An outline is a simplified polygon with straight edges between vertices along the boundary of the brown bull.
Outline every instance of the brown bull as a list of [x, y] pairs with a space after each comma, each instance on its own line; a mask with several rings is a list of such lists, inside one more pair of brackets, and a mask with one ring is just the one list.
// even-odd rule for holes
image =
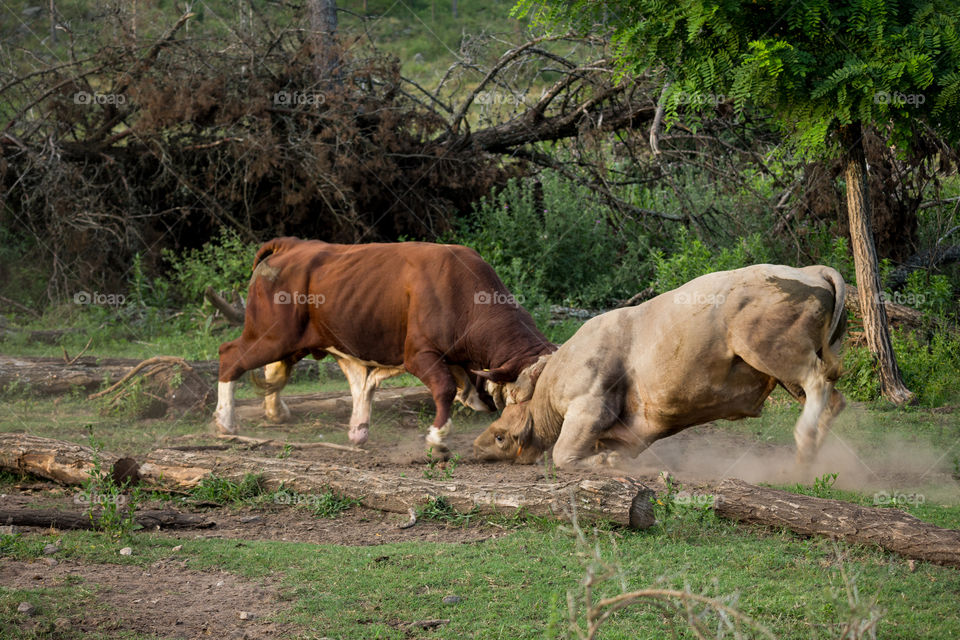
[[354, 403], [349, 438], [358, 445], [366, 441], [374, 391], [383, 380], [406, 371], [420, 378], [431, 391], [438, 412], [426, 440], [440, 451], [445, 451], [444, 439], [450, 429], [451, 404], [455, 397], [475, 408], [492, 410], [492, 398], [479, 393], [472, 383], [480, 378], [470, 370], [482, 370], [497, 400], [513, 401], [529, 398], [532, 387], [524, 382], [537, 367], [537, 359], [556, 348], [538, 331], [532, 318], [514, 299], [492, 269], [474, 250], [462, 246], [419, 243], [344, 245], [279, 237], [262, 245], [255, 258], [241, 338], [221, 344], [216, 426], [221, 433], [236, 432], [233, 404], [234, 382], [245, 372], [266, 365], [266, 413], [273, 419], [284, 419], [290, 413], [277, 395], [288, 379], [292, 364], [309, 354], [319, 359], [329, 354], [336, 359], [349, 382]]
[[767, 397], [778, 383], [804, 404], [794, 431], [800, 463], [812, 460], [836, 416], [846, 403], [834, 386], [841, 370], [837, 354], [846, 326], [843, 279], [836, 270], [822, 266], [798, 268], [775, 265], [759, 265], [705, 275], [636, 307], [612, 311], [589, 320], [547, 360], [530, 401], [506, 407], [502, 416], [474, 441], [475, 455], [485, 459], [508, 459], [530, 464], [553, 445], [553, 459], [558, 467], [617, 465], [626, 457], [633, 458], [657, 440], [707, 421], [758, 416]]

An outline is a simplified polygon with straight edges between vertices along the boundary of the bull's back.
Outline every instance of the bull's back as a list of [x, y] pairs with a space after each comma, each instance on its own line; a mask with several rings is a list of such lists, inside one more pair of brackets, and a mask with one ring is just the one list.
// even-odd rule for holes
[[494, 272], [475, 252], [465, 247], [424, 243], [378, 243], [359, 245], [330, 244], [317, 241], [304, 241], [299, 244], [267, 255], [264, 268], [276, 274], [262, 283], [266, 290], [261, 298], [274, 299], [278, 294], [292, 302], [291, 308], [276, 310], [281, 314], [299, 315], [303, 334], [299, 348], [333, 348], [362, 359], [386, 365], [401, 365], [409, 339], [417, 339], [419, 348], [431, 347], [452, 356], [462, 338], [464, 324], [475, 310], [478, 293], [503, 295], [506, 291]]

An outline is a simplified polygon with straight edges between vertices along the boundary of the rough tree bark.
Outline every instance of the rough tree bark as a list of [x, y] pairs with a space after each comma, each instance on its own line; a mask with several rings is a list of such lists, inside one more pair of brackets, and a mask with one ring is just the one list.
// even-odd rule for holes
[[905, 385], [898, 367], [890, 338], [886, 310], [882, 302], [878, 263], [871, 225], [871, 210], [861, 124], [857, 121], [843, 128], [841, 134], [844, 150], [844, 166], [848, 215], [861, 312], [868, 349], [877, 357], [882, 392], [893, 404], [902, 405], [913, 401], [915, 396]]
[[736, 479], [727, 479], [714, 489], [716, 512], [722, 517], [742, 522], [787, 529], [805, 535], [820, 535], [852, 542], [876, 545], [904, 556], [960, 568], [960, 530], [943, 529], [917, 519], [897, 509], [861, 507], [844, 501], [816, 498], [753, 485]]

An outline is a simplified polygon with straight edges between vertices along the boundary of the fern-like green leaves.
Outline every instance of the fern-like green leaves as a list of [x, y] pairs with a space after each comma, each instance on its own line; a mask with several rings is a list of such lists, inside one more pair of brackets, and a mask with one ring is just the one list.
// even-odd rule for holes
[[[666, 96], [667, 125], [682, 103], [686, 112], [709, 109], [719, 102], [732, 102], [738, 111], [754, 110], [773, 114], [800, 152], [817, 157], [833, 150], [836, 129], [854, 121], [876, 124], [892, 132], [892, 143], [908, 149], [918, 120], [936, 128], [946, 139], [960, 140], [960, 3], [948, 1], [842, 0], [754, 0], [742, 3], [725, 0], [520, 0], [513, 11], [549, 28], [608, 34], [625, 75], [661, 69], [671, 87]], [[723, 96], [723, 100], [699, 99], [705, 96]]]

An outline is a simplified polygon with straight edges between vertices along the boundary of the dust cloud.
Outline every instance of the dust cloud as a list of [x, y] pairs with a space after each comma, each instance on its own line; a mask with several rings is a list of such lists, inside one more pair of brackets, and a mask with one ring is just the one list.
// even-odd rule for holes
[[795, 465], [795, 447], [791, 444], [764, 442], [762, 432], [758, 438], [710, 424], [692, 428], [657, 442], [621, 470], [649, 477], [667, 471], [680, 482], [713, 483], [732, 476], [753, 483], [789, 484], [800, 483], [808, 485], [825, 474], [837, 473], [835, 488], [875, 493], [882, 501], [884, 494], [892, 499], [909, 499], [921, 493], [925, 500], [945, 504], [960, 504], [960, 483], [951, 475], [954, 456], [960, 454], [960, 445], [953, 451], [934, 448], [931, 444], [907, 439], [902, 433], [858, 438], [854, 430], [847, 428], [829, 435], [813, 464], [805, 470]]

